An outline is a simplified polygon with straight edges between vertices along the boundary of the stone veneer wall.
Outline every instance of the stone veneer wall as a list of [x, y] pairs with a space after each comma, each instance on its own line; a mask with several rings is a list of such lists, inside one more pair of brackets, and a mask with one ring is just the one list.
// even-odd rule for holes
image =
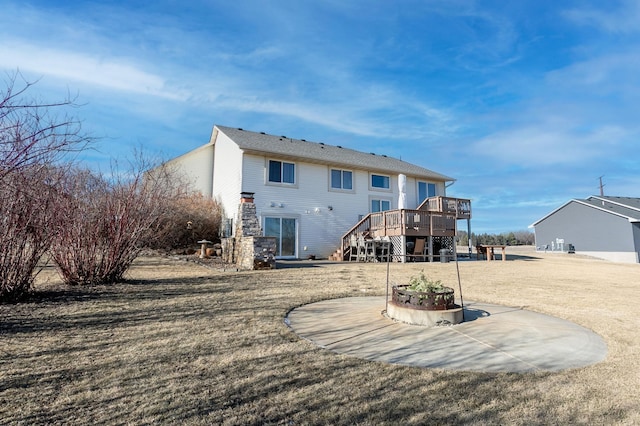
[[229, 264], [235, 264], [235, 238], [231, 237], [227, 238], [221, 238], [222, 254], [222, 259], [224, 263]]
[[241, 238], [239, 244], [236, 245], [236, 250], [238, 254], [237, 260], [237, 264], [240, 269], [275, 269], [275, 261], [276, 241], [276, 237], [264, 237], [245, 237]]
[[259, 269], [275, 269], [276, 265], [275, 258], [277, 243], [276, 237], [267, 237], [261, 236], [262, 232], [256, 212], [256, 207], [254, 203], [245, 201], [239, 205], [238, 218], [236, 225], [235, 237], [222, 239], [223, 260], [225, 263], [234, 264], [240, 269], [248, 270]]
[[256, 205], [252, 202], [244, 202], [239, 205], [238, 220], [236, 223], [236, 230], [235, 234], [236, 238], [254, 236], [261, 236], [262, 232], [256, 211]]

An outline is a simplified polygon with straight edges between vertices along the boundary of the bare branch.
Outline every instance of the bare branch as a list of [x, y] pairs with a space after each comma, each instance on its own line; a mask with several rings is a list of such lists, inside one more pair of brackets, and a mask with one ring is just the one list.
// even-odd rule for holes
[[64, 210], [67, 214], [51, 250], [52, 256], [63, 279], [71, 285], [105, 284], [118, 282], [145, 245], [159, 237], [167, 210], [174, 200], [184, 196], [184, 187], [176, 184], [175, 176], [163, 166], [146, 173], [138, 165], [149, 165], [139, 157], [136, 167], [135, 163], [124, 173], [114, 169], [108, 178], [86, 171], [76, 171], [64, 184], [67, 205]]
[[27, 97], [27, 93], [35, 83], [26, 81], [17, 71], [5, 81], [6, 87], [4, 92], [0, 92], [0, 180], [10, 172], [38, 163], [54, 164], [64, 158], [67, 153], [84, 150], [93, 140], [81, 132], [82, 128], [81, 122], [68, 114], [66, 110], [77, 107], [75, 100], [68, 97], [58, 102], [41, 102], [34, 98]]

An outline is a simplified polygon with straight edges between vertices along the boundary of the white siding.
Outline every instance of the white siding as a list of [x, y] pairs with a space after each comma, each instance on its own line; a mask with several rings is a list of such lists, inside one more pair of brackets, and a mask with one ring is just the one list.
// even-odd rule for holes
[[168, 162], [167, 164], [178, 168], [185, 176], [189, 181], [193, 189], [199, 191], [205, 196], [212, 197], [213, 191], [213, 185], [211, 177], [213, 173], [213, 163], [214, 149], [212, 145], [208, 144], [187, 153]]
[[251, 189], [242, 187], [242, 161], [243, 153], [235, 143], [222, 133], [216, 131], [215, 149], [213, 175], [213, 196], [221, 202], [224, 208], [226, 217], [234, 219], [234, 228], [235, 226], [238, 206], [241, 191], [248, 191], [255, 192]]
[[[370, 175], [368, 171], [353, 170], [353, 192], [330, 190], [330, 166], [296, 162], [296, 185], [276, 185], [267, 183], [267, 174], [268, 160], [278, 158], [245, 154], [243, 168], [244, 181], [242, 190], [255, 192], [255, 202], [258, 215], [264, 225], [264, 216], [298, 218], [298, 238], [297, 257], [304, 258], [310, 254], [326, 258], [339, 247], [341, 236], [357, 222], [360, 215], [369, 214], [370, 199], [390, 199], [392, 208], [397, 208], [398, 197], [397, 176], [390, 175], [390, 190], [370, 189], [369, 181]], [[406, 185], [411, 188], [408, 192], [408, 206], [415, 209], [417, 196], [414, 189], [416, 185]]]

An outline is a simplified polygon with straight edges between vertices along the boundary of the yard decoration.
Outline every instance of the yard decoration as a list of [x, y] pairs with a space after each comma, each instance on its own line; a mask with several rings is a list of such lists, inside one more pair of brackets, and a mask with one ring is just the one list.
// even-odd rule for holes
[[429, 278], [421, 271], [418, 275], [411, 278], [408, 285], [397, 285], [393, 287], [392, 301], [407, 308], [429, 310], [443, 310], [455, 308], [454, 297], [454, 289], [445, 286], [438, 280], [436, 281]]
[[417, 325], [431, 326], [456, 324], [462, 322], [462, 307], [455, 304], [453, 288], [445, 286], [438, 280], [432, 280], [421, 271], [418, 275], [411, 278], [408, 284], [394, 285], [392, 289], [392, 299], [387, 308], [387, 315], [396, 320]]

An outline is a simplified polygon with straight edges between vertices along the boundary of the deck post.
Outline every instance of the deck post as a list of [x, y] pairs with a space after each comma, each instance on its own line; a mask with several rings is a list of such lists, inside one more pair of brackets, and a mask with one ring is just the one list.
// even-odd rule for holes
[[429, 261], [429, 262], [433, 262], [433, 236], [431, 235], [429, 235], [428, 240], [428, 249], [429, 257], [428, 255]]
[[472, 255], [472, 246], [471, 233], [471, 229], [470, 218], [467, 218], [467, 227], [468, 243], [468, 247], [469, 259], [471, 259]]

